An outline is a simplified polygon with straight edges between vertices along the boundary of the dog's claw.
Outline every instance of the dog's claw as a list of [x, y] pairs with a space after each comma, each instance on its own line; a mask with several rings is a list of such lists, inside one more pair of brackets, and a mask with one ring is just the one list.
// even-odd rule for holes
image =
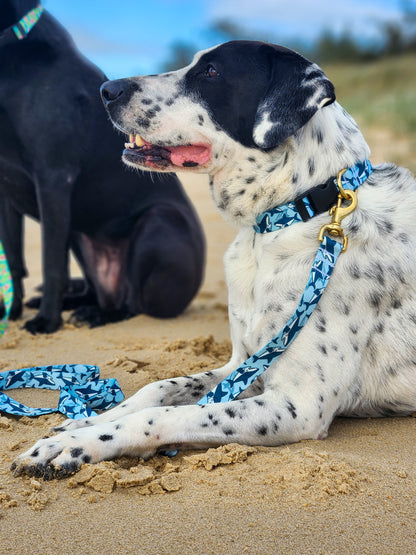
[[14, 461], [11, 465], [10, 469], [13, 473], [14, 478], [25, 475], [29, 477], [41, 478], [45, 481], [49, 481], [55, 479], [61, 479], [66, 478], [76, 473], [80, 469], [80, 464], [76, 463], [69, 463], [63, 466], [56, 466], [52, 464], [44, 464], [38, 465], [21, 463]]

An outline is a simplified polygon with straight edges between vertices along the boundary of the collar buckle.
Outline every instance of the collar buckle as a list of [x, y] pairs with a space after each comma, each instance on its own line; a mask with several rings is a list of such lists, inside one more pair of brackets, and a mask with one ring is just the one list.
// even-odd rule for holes
[[[331, 236], [342, 238], [343, 242], [342, 253], [347, 249], [348, 239], [345, 235], [341, 226], [341, 221], [355, 210], [358, 204], [356, 192], [349, 189], [343, 189], [341, 182], [341, 178], [346, 169], [342, 169], [337, 176], [337, 182], [339, 189], [337, 204], [332, 207], [329, 212], [332, 217], [332, 222], [321, 227], [318, 238], [321, 243], [326, 232]], [[343, 206], [343, 201], [349, 202], [349, 204]]]
[[301, 195], [295, 199], [294, 203], [303, 221], [308, 221], [312, 217], [306, 209], [304, 199], [308, 200], [313, 210], [313, 214], [320, 214], [329, 210], [337, 200], [338, 192], [334, 177], [331, 177], [324, 183], [315, 187], [306, 194]]

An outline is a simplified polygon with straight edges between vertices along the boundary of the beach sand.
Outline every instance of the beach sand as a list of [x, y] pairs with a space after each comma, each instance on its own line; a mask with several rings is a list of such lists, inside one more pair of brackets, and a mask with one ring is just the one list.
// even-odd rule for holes
[[[271, 448], [231, 445], [207, 451], [183, 452], [171, 459], [159, 456], [147, 461], [125, 458], [85, 467], [70, 479], [48, 482], [26, 477], [15, 478], [9, 469], [12, 460], [64, 418], [59, 415], [17, 419], [3, 414], [0, 418], [0, 520], [2, 533], [0, 553], [38, 554], [73, 553], [214, 554], [265, 553], [327, 554], [331, 553], [392, 554], [416, 553], [416, 474], [415, 419], [411, 417], [378, 419], [336, 419], [327, 439]], [[185, 314], [173, 320], [157, 320], [144, 316], [94, 329], [65, 324], [62, 330], [48, 336], [33, 336], [21, 330], [22, 322], [11, 323], [0, 343], [0, 371], [36, 365], [72, 363], [98, 364], [103, 378], [116, 377], [127, 397], [150, 381], [219, 367], [229, 358], [231, 350], [227, 313], [227, 296], [221, 257], [237, 231], [222, 220], [209, 197], [207, 178], [187, 174], [182, 180], [202, 219], [208, 242], [206, 278], [203, 287]], [[26, 281], [27, 297], [41, 281], [39, 225], [27, 221], [26, 252], [30, 276]], [[57, 393], [37, 390], [13, 391], [14, 398], [35, 406], [49, 406], [56, 401]], [[24, 320], [35, 314], [25, 308]], [[380, 149], [371, 160], [377, 163]]]

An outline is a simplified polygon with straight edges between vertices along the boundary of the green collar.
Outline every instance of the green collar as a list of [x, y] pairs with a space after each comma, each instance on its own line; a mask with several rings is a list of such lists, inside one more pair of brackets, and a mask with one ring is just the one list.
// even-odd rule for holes
[[12, 25], [0, 33], [0, 46], [4, 45], [4, 44], [16, 39], [20, 40], [25, 39], [31, 30], [36, 24], [39, 20], [44, 10], [43, 6], [39, 5], [31, 10], [27, 13], [16, 23]]

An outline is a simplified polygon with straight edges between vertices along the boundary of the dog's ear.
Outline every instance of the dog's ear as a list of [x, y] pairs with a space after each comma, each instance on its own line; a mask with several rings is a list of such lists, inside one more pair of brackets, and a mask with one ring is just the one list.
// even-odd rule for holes
[[335, 102], [335, 92], [334, 87], [319, 67], [294, 52], [281, 48], [275, 50], [269, 58], [271, 66], [271, 75], [268, 89], [257, 110], [255, 118], [253, 133], [254, 143], [259, 147], [266, 150], [276, 147], [307, 123], [310, 118], [321, 108]]

